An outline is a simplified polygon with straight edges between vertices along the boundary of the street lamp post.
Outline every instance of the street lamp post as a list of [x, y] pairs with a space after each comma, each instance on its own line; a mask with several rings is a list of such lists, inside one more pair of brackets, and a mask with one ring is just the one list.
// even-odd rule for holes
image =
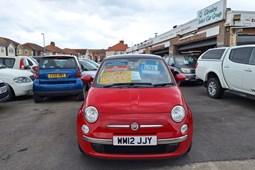
[[43, 57], [45, 54], [45, 37], [44, 33], [40, 33], [43, 35], [43, 42], [44, 50]]

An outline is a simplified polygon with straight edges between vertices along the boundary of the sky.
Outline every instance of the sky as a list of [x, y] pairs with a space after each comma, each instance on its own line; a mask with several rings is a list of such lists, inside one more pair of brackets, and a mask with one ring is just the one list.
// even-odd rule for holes
[[[172, 29], [173, 25], [181, 25], [197, 17], [197, 11], [198, 11], [218, 1], [219, 0], [0, 0], [0, 37], [4, 37], [9, 38], [19, 43], [23, 44], [28, 42], [37, 44], [43, 46], [43, 32], [45, 39], [45, 45], [49, 45], [51, 41], [54, 41], [56, 46], [62, 48], [67, 48], [102, 49], [106, 49], [122, 40], [130, 47], [155, 36], [155, 32], [159, 35]], [[227, 0], [227, 7], [233, 10], [255, 11], [255, 0]]]

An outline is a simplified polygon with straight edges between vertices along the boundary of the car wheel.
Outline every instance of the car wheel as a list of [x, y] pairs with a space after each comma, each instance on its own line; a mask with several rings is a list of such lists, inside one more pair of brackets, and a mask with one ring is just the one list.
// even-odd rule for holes
[[83, 91], [83, 92], [77, 96], [77, 101], [83, 101], [84, 99], [84, 98], [86, 91], [84, 86]]
[[89, 89], [89, 85], [88, 84], [84, 84], [83, 91], [83, 93], [78, 95], [77, 98], [78, 101], [83, 101], [86, 96]]
[[6, 102], [8, 102], [12, 100], [15, 96], [14, 92], [11, 86], [7, 84], [8, 88], [9, 97], [7, 98]]
[[78, 102], [79, 101], [83, 101], [84, 99], [84, 94], [82, 93], [81, 95], [80, 93], [77, 97]]
[[43, 101], [43, 97], [36, 94], [34, 94], [33, 97], [35, 103], [41, 103]]
[[209, 96], [209, 97], [217, 99], [222, 97], [224, 93], [224, 92], [223, 88], [222, 88], [220, 83], [218, 79], [219, 78], [210, 78], [207, 83], [207, 92]]
[[189, 148], [189, 149], [182, 155], [185, 156], [190, 152], [192, 147], [192, 142]]
[[81, 148], [78, 142], [78, 147], [83, 156], [85, 156], [87, 158], [92, 158], [84, 152]]
[[84, 154], [85, 154], [83, 150], [81, 148], [79, 144], [78, 143], [78, 147], [81, 153]]
[[186, 153], [186, 154], [190, 152], [192, 147], [192, 143]]

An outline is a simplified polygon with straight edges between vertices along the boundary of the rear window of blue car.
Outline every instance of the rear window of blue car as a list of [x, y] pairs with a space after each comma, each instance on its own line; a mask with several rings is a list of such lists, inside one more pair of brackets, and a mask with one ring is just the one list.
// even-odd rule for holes
[[78, 68], [77, 62], [76, 62], [75, 58], [71, 57], [45, 57], [40, 60], [39, 67], [41, 69], [57, 69], [55, 68], [62, 69], [67, 69]]

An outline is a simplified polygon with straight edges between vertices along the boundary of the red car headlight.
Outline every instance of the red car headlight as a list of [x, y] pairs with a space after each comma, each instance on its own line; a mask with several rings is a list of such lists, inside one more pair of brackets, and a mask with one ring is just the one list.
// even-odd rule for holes
[[99, 116], [98, 110], [94, 107], [92, 106], [90, 106], [86, 108], [84, 114], [86, 120], [90, 123], [95, 123], [97, 120]]
[[174, 122], [178, 122], [176, 123], [182, 122], [185, 117], [186, 113], [184, 108], [182, 106], [178, 105], [174, 107], [171, 112], [171, 116]]

